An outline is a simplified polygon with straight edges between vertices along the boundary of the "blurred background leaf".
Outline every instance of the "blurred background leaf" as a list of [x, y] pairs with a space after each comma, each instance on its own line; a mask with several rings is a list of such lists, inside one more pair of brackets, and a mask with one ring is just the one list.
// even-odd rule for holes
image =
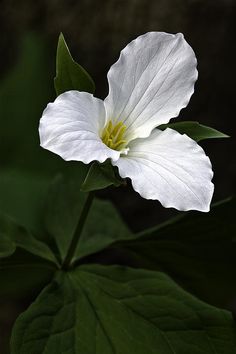
[[[9, 241], [13, 242], [15, 249], [19, 248], [24, 250], [30, 253], [35, 256], [39, 257], [53, 263], [57, 265], [58, 264], [54, 254], [50, 248], [44, 243], [34, 237], [34, 235], [21, 225], [18, 224], [14, 219], [3, 213], [0, 213], [0, 233], [4, 238], [8, 237]], [[5, 258], [4, 251], [2, 257]], [[10, 256], [11, 254], [14, 252], [10, 252]], [[0, 241], [1, 244], [1, 238]]]
[[12, 169], [6, 168], [1, 170], [0, 177], [0, 210], [5, 213], [10, 215], [20, 224], [33, 231], [38, 235], [42, 232], [43, 234], [41, 215], [49, 184], [49, 178], [46, 176], [39, 176], [38, 174], [22, 169]]
[[[123, 247], [125, 252], [121, 259], [125, 257], [129, 261], [131, 265], [141, 268], [163, 271], [167, 273], [186, 289], [203, 300], [213, 305], [229, 309], [236, 315], [236, 284], [235, 280], [236, 268], [236, 225], [235, 221], [236, 199], [234, 198], [218, 204], [208, 213], [190, 212], [183, 214], [183, 216], [172, 219], [158, 226], [135, 235], [135, 240], [125, 242], [118, 244], [116, 252], [119, 251], [119, 247]], [[101, 255], [101, 259], [106, 257]]]
[[34, 171], [39, 175], [49, 175], [57, 169], [65, 165], [62, 159], [58, 158], [40, 147], [39, 142], [38, 130], [39, 120], [47, 103], [55, 98], [53, 83], [53, 69], [49, 55], [50, 51], [44, 39], [39, 35], [33, 33], [29, 33], [22, 38], [20, 45], [21, 48], [17, 63], [13, 70], [5, 77], [0, 86], [0, 113], [1, 119], [0, 142], [0, 150], [1, 172], [4, 167], [11, 167]]
[[[86, 167], [82, 164], [79, 175], [75, 178], [70, 178], [60, 175], [55, 178], [51, 184], [48, 195], [47, 201], [44, 212], [44, 220], [45, 228], [54, 239], [57, 246], [60, 259], [64, 260], [79, 220], [79, 217], [86, 201], [87, 194], [80, 192], [80, 187], [86, 174]], [[110, 201], [103, 201], [95, 198], [90, 210], [79, 241], [77, 249], [72, 260], [77, 261], [82, 258], [97, 252], [107, 247], [116, 241], [134, 237], [120, 217], [116, 209]]]

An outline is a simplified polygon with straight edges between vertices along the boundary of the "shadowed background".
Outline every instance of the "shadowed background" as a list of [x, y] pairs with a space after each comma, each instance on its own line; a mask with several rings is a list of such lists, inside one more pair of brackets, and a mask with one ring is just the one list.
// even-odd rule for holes
[[[97, 86], [95, 95], [103, 99], [107, 94], [106, 74], [110, 66], [117, 60], [120, 50], [135, 37], [148, 31], [182, 32], [196, 54], [198, 61], [199, 78], [195, 88], [195, 92], [187, 108], [180, 113], [179, 120], [196, 120], [203, 124], [211, 126], [231, 136], [231, 139], [214, 140], [201, 143], [213, 163], [215, 190], [214, 200], [217, 201], [235, 193], [236, 168], [235, 159], [235, 142], [234, 138], [236, 124], [235, 113], [235, 32], [236, 4], [234, 0], [132, 0], [126, 1], [111, 0], [97, 1], [93, 0], [69, 1], [56, 0], [26, 1], [2, 0], [0, 19], [1, 35], [0, 58], [0, 79], [1, 107], [1, 121], [0, 144], [3, 148], [0, 152], [0, 166], [16, 165], [23, 169], [29, 159], [35, 160], [34, 149], [30, 149], [26, 160], [19, 151], [26, 151], [31, 138], [34, 142], [37, 138], [37, 128], [41, 113], [48, 101], [54, 99], [53, 80], [55, 69], [55, 57], [58, 34], [63, 31], [73, 56], [92, 76]], [[113, 199], [121, 213], [132, 229], [136, 231], [160, 222], [176, 212], [162, 208], [158, 202], [142, 200], [130, 187], [118, 190], [109, 189], [99, 193], [100, 197]], [[27, 38], [29, 59], [22, 64], [19, 75], [10, 84], [8, 80], [20, 58], [23, 43], [21, 38]], [[40, 174], [40, 160], [37, 160], [34, 167]], [[37, 62], [37, 66], [31, 65], [30, 57]], [[34, 36], [40, 39], [32, 45]], [[24, 121], [24, 128], [19, 136], [19, 131]], [[0, 315], [5, 320], [12, 316]], [[25, 90], [25, 86], [30, 84], [30, 90]], [[37, 67], [37, 73], [33, 70]], [[29, 131], [25, 129], [29, 125]]]

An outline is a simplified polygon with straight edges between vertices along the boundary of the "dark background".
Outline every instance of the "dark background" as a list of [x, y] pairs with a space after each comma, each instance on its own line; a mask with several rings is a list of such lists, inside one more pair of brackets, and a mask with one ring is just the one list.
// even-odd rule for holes
[[[120, 51], [130, 40], [148, 31], [163, 31], [173, 33], [182, 32], [196, 54], [198, 61], [199, 78], [195, 88], [195, 92], [187, 108], [180, 113], [179, 120], [196, 120], [203, 124], [211, 126], [231, 136], [231, 138], [208, 141], [201, 143], [213, 163], [215, 189], [214, 202], [234, 194], [236, 189], [235, 138], [236, 119], [235, 114], [235, 64], [236, 4], [235, 0], [107, 0], [100, 1], [90, 0], [73, 1], [51, 0], [36, 1], [24, 0], [2, 0], [0, 18], [1, 37], [0, 56], [0, 169], [12, 165], [23, 169], [29, 161], [34, 161], [34, 169], [40, 173], [40, 161], [32, 148], [30, 156], [27, 148], [29, 143], [37, 140], [37, 127], [40, 116], [48, 101], [54, 99], [53, 80], [55, 69], [55, 57], [58, 34], [63, 32], [74, 58], [92, 75], [97, 87], [95, 96], [104, 98], [108, 91], [106, 76], [109, 67], [117, 60]], [[118, 191], [110, 189], [101, 193], [100, 197], [113, 199], [121, 213], [132, 229], [136, 231], [160, 222], [176, 212], [162, 208], [158, 202], [142, 200], [131, 188], [123, 188]], [[41, 39], [28, 49], [28, 56], [38, 60], [37, 73], [30, 61], [23, 64], [17, 78], [8, 83], [8, 79], [14, 71], [21, 54], [23, 39], [28, 36]], [[0, 313], [0, 320], [10, 327], [15, 311], [11, 303], [8, 310]], [[42, 42], [44, 55], [39, 57]], [[27, 151], [26, 159], [22, 157], [23, 151]], [[30, 90], [26, 87], [30, 82]]]

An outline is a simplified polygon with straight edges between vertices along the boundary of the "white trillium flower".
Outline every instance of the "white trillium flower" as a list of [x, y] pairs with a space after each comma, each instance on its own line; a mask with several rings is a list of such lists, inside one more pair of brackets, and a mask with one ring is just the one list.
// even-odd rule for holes
[[157, 128], [160, 124], [168, 123], [170, 119], [178, 116], [181, 109], [187, 105], [194, 90], [194, 84], [197, 78], [196, 58], [192, 49], [180, 33], [174, 35], [161, 32], [150, 32], [140, 36], [127, 45], [121, 52], [119, 59], [110, 69], [108, 73], [109, 93], [104, 101], [86, 92], [70, 91], [60, 94], [53, 103], [49, 103], [42, 116], [39, 129], [41, 146], [59, 155], [66, 161], [73, 160], [87, 164], [95, 160], [101, 163], [110, 158], [112, 165], [118, 167], [119, 173], [122, 178], [130, 178], [134, 189], [143, 197], [147, 199], [159, 200], [164, 207], [173, 207], [179, 210], [191, 210], [208, 211], [214, 188], [211, 182], [213, 175], [210, 161], [200, 146], [192, 139], [169, 128], [163, 131]]

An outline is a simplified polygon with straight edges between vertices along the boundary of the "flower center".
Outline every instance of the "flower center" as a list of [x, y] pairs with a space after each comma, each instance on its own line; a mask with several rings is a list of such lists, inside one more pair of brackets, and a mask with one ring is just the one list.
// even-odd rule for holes
[[120, 150], [126, 146], [127, 142], [124, 138], [124, 134], [126, 130], [126, 127], [123, 122], [120, 122], [114, 125], [113, 124], [111, 120], [106, 124], [106, 125], [102, 133], [101, 140], [102, 138], [103, 143], [107, 145], [110, 148], [114, 150]]

